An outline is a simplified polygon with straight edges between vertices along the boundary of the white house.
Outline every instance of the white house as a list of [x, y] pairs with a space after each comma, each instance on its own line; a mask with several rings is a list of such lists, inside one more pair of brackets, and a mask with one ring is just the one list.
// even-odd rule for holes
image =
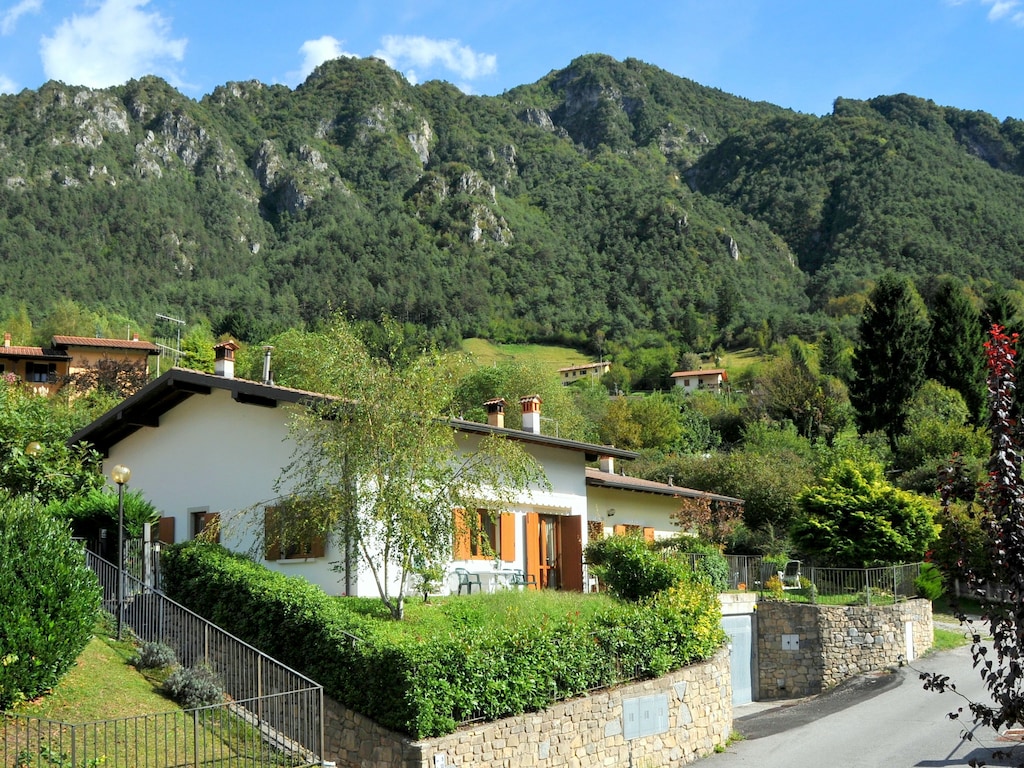
[[611, 363], [606, 361], [601, 361], [565, 367], [558, 369], [561, 379], [563, 385], [567, 386], [576, 382], [584, 380], [598, 381], [602, 376], [610, 371]]
[[[321, 540], [288, 549], [264, 545], [264, 527], [273, 524], [273, 509], [286, 488], [275, 490], [275, 483], [294, 454], [289, 429], [295, 411], [323, 399], [321, 394], [234, 378], [231, 343], [218, 345], [215, 375], [175, 367], [71, 437], [70, 443], [90, 443], [103, 454], [105, 473], [118, 463], [131, 468], [130, 488], [140, 492], [162, 512], [158, 538], [168, 544], [194, 538], [215, 521], [218, 541], [232, 550], [251, 553], [274, 570], [304, 577], [334, 595], [377, 596], [377, 588], [370, 572], [359, 568], [357, 555], [337, 539]], [[452, 419], [458, 445], [470, 451], [485, 435], [498, 434], [518, 441], [541, 466], [549, 486], [529, 488], [514, 505], [492, 519], [487, 510], [466, 510], [455, 514], [478, 515], [476, 528], [489, 546], [466, 535], [455, 537], [450, 567], [468, 570], [476, 588], [494, 588], [518, 571], [530, 585], [581, 591], [590, 584], [582, 554], [590, 536], [650, 527], [660, 536], [672, 531], [670, 515], [684, 489], [587, 468], [600, 459], [607, 469], [614, 460], [637, 458], [631, 451], [544, 435], [540, 430], [540, 397], [522, 398], [523, 429], [506, 429], [503, 422], [504, 400], [487, 402], [488, 424]], [[454, 577], [445, 587], [458, 589]]]
[[728, 380], [726, 369], [715, 369], [704, 369], [689, 371], [680, 371], [670, 374], [676, 386], [681, 388], [688, 394], [699, 391], [711, 391], [719, 395]]

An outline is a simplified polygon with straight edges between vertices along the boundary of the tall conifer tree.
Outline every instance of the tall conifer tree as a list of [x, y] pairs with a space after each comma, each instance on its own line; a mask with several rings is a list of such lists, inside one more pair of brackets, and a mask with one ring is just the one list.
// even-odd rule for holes
[[986, 393], [983, 344], [984, 336], [979, 313], [970, 300], [962, 284], [957, 279], [947, 278], [941, 283], [932, 303], [930, 352], [926, 369], [927, 376], [961, 393], [970, 412], [972, 421], [977, 424], [985, 404]]
[[860, 340], [855, 349], [853, 360], [854, 377], [850, 385], [850, 400], [856, 411], [858, 428], [862, 433], [881, 430], [886, 434], [890, 447], [895, 449], [898, 437], [903, 434], [909, 402], [925, 379], [925, 367], [928, 356], [930, 328], [924, 304], [909, 278], [888, 271], [879, 280], [869, 299], [860, 322]]

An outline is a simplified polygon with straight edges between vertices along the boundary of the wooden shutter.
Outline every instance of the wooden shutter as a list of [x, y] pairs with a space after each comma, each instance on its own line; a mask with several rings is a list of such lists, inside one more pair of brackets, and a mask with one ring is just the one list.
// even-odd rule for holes
[[276, 561], [280, 559], [281, 555], [280, 529], [277, 524], [276, 507], [266, 507], [264, 515], [264, 533], [265, 551], [264, 556], [267, 561]]
[[460, 508], [453, 509], [453, 559], [458, 560], [467, 560], [471, 558], [471, 531], [465, 508]]
[[616, 536], [623, 536], [627, 534], [627, 526], [623, 524], [618, 524], [613, 526], [613, 534]]
[[643, 536], [645, 541], [652, 544], [655, 540], [655, 529], [652, 527], [643, 527]]
[[559, 553], [560, 573], [560, 585], [563, 590], [582, 592], [584, 588], [583, 573], [583, 516], [563, 516], [559, 518], [561, 552]]
[[541, 558], [540, 545], [540, 532], [539, 515], [535, 512], [527, 512], [526, 517], [525, 541], [526, 571], [527, 577], [532, 576], [534, 584], [540, 586], [540, 562]]
[[310, 543], [310, 558], [321, 558], [326, 556], [326, 535], [318, 535], [313, 538]]
[[157, 530], [157, 540], [162, 543], [169, 544], [175, 543], [175, 518], [171, 516], [163, 516], [159, 518]]
[[515, 529], [516, 515], [512, 513], [501, 513], [499, 516], [499, 527], [500, 557], [503, 562], [511, 563], [516, 561], [515, 540]]

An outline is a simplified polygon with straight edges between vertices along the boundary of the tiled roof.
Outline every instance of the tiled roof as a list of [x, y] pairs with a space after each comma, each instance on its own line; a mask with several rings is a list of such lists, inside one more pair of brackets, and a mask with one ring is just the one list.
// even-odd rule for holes
[[678, 497], [697, 498], [704, 498], [714, 501], [720, 501], [734, 503], [742, 503], [741, 499], [689, 488], [672, 485], [629, 476], [606, 472], [590, 467], [586, 467], [586, 481], [588, 485], [599, 486]]
[[125, 340], [108, 338], [65, 336], [53, 336], [53, 343], [55, 347], [65, 347], [72, 346], [143, 351], [155, 354], [159, 351], [157, 346], [151, 342], [136, 340]]
[[13, 346], [9, 346], [0, 347], [0, 357], [11, 358], [30, 358], [53, 359], [65, 360], [70, 359], [68, 355], [62, 351], [50, 349], [46, 350], [40, 347], [24, 346]]
[[671, 373], [672, 378], [688, 376], [693, 376], [714, 375], [721, 374], [724, 378], [726, 375], [726, 369], [702, 369], [700, 370], [682, 371]]
[[559, 368], [557, 372], [566, 372], [576, 370], [586, 370], [600, 368], [611, 365], [611, 362], [593, 362], [591, 363], [581, 364]]

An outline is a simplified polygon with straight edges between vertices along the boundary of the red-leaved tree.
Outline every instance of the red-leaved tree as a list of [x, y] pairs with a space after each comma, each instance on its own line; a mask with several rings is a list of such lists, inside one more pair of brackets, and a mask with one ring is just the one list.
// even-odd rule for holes
[[[979, 489], [969, 514], [976, 515], [989, 549], [989, 557], [984, 568], [965, 551], [960, 554], [958, 576], [967, 583], [971, 595], [980, 602], [980, 617], [972, 621], [958, 605], [955, 611], [960, 621], [970, 628], [974, 664], [991, 696], [991, 703], [970, 702], [969, 707], [974, 723], [999, 730], [1024, 724], [1024, 556], [1024, 483], [1021, 478], [1021, 452], [1019, 427], [1014, 416], [1014, 405], [1017, 334], [1008, 335], [999, 325], [993, 325], [985, 345], [988, 370], [988, 421], [991, 437], [991, 453], [988, 465], [988, 479]], [[940, 476], [940, 489], [944, 503], [956, 496], [962, 496], [961, 475], [953, 464]], [[941, 691], [955, 689], [946, 675], [922, 674], [926, 689]], [[990, 635], [991, 640], [983, 640], [983, 633]]]

